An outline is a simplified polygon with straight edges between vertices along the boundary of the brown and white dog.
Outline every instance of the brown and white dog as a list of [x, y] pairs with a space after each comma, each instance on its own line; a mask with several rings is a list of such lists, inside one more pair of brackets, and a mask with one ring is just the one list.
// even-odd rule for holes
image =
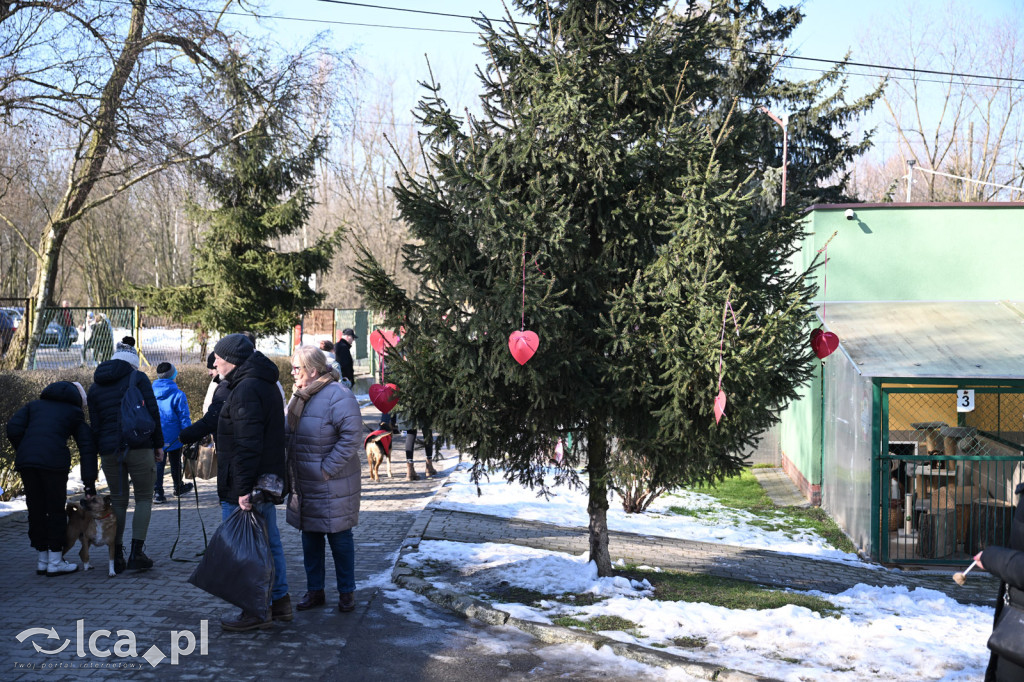
[[364, 447], [366, 451], [370, 472], [371, 481], [379, 482], [379, 468], [386, 457], [388, 465], [387, 470], [388, 477], [392, 478], [391, 455], [392, 435], [390, 430], [382, 429], [371, 432], [364, 440]]
[[83, 562], [83, 570], [90, 570], [90, 558], [89, 551], [91, 546], [107, 546], [109, 559], [108, 576], [115, 577], [114, 563], [115, 551], [116, 517], [114, 516], [110, 496], [103, 497], [83, 498], [79, 503], [69, 502], [66, 509], [68, 518], [66, 536], [63, 548], [64, 555], [74, 546], [76, 541], [81, 541], [79, 556]]

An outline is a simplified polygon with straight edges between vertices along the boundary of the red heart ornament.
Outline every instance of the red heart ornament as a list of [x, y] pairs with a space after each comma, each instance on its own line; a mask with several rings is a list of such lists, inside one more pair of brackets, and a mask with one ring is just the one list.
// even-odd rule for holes
[[399, 336], [392, 331], [386, 330], [376, 330], [370, 334], [370, 342], [371, 346], [379, 355], [386, 356], [389, 350], [397, 345], [400, 340]]
[[510, 334], [509, 339], [509, 348], [511, 353], [514, 358], [520, 365], [524, 365], [536, 352], [539, 346], [539, 337], [534, 331], [518, 331]]
[[723, 389], [720, 390], [714, 401], [714, 414], [717, 425], [721, 419], [724, 414], [727, 399]]
[[370, 387], [368, 393], [372, 404], [380, 410], [383, 414], [387, 414], [394, 408], [398, 401], [397, 388], [395, 384], [375, 384]]
[[810, 339], [812, 349], [819, 359], [824, 359], [835, 351], [839, 345], [839, 340], [837, 335], [831, 332], [825, 332], [820, 327], [811, 332]]

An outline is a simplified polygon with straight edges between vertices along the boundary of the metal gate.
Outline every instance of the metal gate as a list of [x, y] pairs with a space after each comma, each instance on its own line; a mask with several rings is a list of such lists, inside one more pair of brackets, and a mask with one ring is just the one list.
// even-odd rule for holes
[[1012, 516], [1016, 501], [1015, 488], [1024, 478], [1024, 384], [1010, 381], [955, 383], [951, 380], [940, 380], [942, 385], [923, 385], [920, 379], [913, 385], [883, 385], [881, 389], [879, 450], [874, 478], [877, 541], [883, 563], [912, 564], [945, 564], [965, 561], [988, 545], [1008, 545]]

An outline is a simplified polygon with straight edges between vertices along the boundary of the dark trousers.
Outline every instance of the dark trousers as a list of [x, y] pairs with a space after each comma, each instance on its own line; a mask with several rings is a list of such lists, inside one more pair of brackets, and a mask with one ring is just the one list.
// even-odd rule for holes
[[18, 468], [24, 486], [28, 515], [28, 533], [32, 547], [39, 551], [62, 551], [67, 525], [66, 504], [67, 500], [66, 489], [69, 471], [50, 470], [33, 467]]
[[156, 463], [156, 475], [154, 485], [154, 492], [163, 495], [164, 493], [163, 487], [165, 464], [169, 461], [174, 490], [176, 492], [180, 491], [182, 484], [182, 450], [180, 448], [165, 452], [164, 461]]
[[[433, 444], [433, 432], [431, 427], [423, 427], [423, 436], [425, 456], [427, 460], [432, 460]], [[405, 446], [405, 452], [407, 461], [413, 461], [413, 456], [417, 429], [414, 428], [407, 431]]]

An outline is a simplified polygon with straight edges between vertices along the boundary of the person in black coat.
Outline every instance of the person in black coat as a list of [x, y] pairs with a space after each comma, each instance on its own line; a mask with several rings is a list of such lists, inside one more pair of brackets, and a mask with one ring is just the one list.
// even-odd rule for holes
[[347, 379], [349, 383], [350, 388], [354, 387], [354, 361], [351, 353], [352, 343], [358, 338], [353, 329], [345, 328], [334, 347], [335, 357], [339, 367], [342, 379]]
[[278, 386], [279, 370], [275, 364], [255, 349], [251, 341], [244, 334], [230, 334], [221, 339], [214, 348], [216, 370], [230, 391], [220, 411], [216, 439], [218, 458], [218, 493], [222, 507], [222, 516], [225, 520], [238, 508], [255, 510], [265, 520], [275, 572], [271, 593], [271, 612], [266, 620], [244, 611], [234, 620], [221, 620], [223, 630], [239, 632], [270, 627], [273, 620], [290, 621], [293, 615], [288, 589], [284, 552], [279, 532], [275, 505], [269, 502], [252, 503], [250, 497], [259, 477], [265, 474], [274, 474], [284, 481], [286, 474], [284, 412], [283, 398]]
[[[138, 370], [138, 354], [133, 346], [121, 341], [117, 345], [112, 359], [97, 366], [88, 394], [90, 420], [102, 467], [109, 486], [114, 511], [117, 522], [115, 557], [115, 571], [119, 573], [126, 569], [139, 570], [151, 568], [154, 563], [143, 551], [152, 511], [156, 461], [161, 461], [164, 456], [162, 435], [158, 405], [149, 378]], [[122, 400], [132, 382], [138, 387], [143, 397], [147, 411], [154, 421], [155, 428], [147, 445], [140, 448], [129, 448], [122, 439], [120, 417]], [[123, 542], [129, 498], [129, 484], [133, 487], [135, 503], [133, 518], [131, 550], [126, 563], [123, 554]], [[84, 480], [89, 485], [94, 481]]]
[[15, 467], [21, 477], [25, 492], [28, 514], [28, 532], [31, 544], [38, 552], [37, 574], [58, 575], [77, 570], [78, 565], [64, 561], [62, 557], [67, 521], [65, 507], [68, 475], [71, 468], [71, 454], [66, 441], [73, 436], [81, 454], [82, 478], [87, 482], [86, 494], [95, 494], [96, 454], [92, 432], [85, 420], [83, 409], [84, 389], [77, 383], [62, 381], [48, 385], [37, 400], [31, 401], [16, 412], [6, 424], [7, 437], [16, 448]]
[[[1018, 500], [1011, 526], [1010, 547], [988, 546], [974, 558], [981, 567], [1001, 579], [995, 610], [994, 624], [998, 622], [1007, 601], [1024, 610], [1024, 506], [1018, 496]], [[1024, 667], [998, 655], [993, 651], [986, 671], [985, 682], [1018, 682], [1024, 679]], [[1024, 491], [1024, 483], [1017, 485], [1015, 492], [1019, 497]]]

